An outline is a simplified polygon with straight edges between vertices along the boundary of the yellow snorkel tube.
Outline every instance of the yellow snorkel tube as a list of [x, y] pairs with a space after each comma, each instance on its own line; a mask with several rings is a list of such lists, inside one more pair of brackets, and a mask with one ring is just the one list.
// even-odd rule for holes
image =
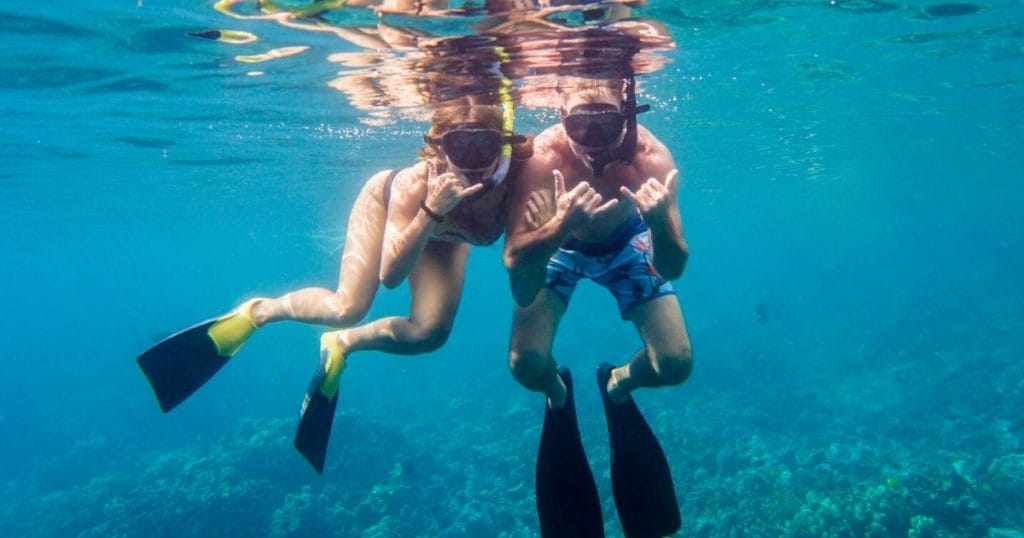
[[514, 103], [509, 88], [511, 85], [508, 79], [503, 78], [501, 86], [498, 91], [500, 103], [502, 108], [502, 133], [504, 140], [502, 147], [498, 164], [491, 178], [491, 183], [494, 185], [500, 184], [505, 178], [510, 168], [513, 146], [512, 148], [514, 137], [513, 133], [514, 123]]
[[501, 74], [500, 65], [508, 61], [508, 55], [503, 47], [498, 46], [494, 48], [499, 58], [497, 70], [500, 76], [498, 92], [499, 102], [502, 109], [502, 134], [504, 141], [502, 146], [498, 165], [490, 179], [490, 183], [496, 186], [504, 180], [510, 168], [515, 137], [513, 132], [514, 126], [514, 101], [510, 90], [512, 85], [511, 81]]

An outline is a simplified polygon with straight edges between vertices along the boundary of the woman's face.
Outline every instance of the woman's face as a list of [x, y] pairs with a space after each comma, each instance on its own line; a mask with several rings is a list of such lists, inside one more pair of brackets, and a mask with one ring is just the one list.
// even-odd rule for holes
[[469, 122], [458, 125], [440, 136], [440, 152], [444, 158], [448, 169], [460, 175], [471, 183], [479, 183], [491, 178], [499, 164], [504, 141], [504, 137], [500, 130], [491, 128], [480, 122]]

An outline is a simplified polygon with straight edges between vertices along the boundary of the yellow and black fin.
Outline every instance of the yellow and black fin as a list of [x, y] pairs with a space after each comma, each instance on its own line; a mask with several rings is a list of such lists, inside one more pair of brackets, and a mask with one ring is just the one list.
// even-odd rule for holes
[[319, 474], [323, 472], [329, 440], [335, 414], [340, 376], [346, 365], [346, 356], [337, 339], [337, 332], [328, 332], [321, 337], [321, 351], [320, 362], [307, 391], [302, 405], [300, 422], [294, 440], [294, 446], [309, 462]]
[[227, 315], [205, 321], [167, 337], [144, 352], [136, 360], [151, 385], [163, 411], [168, 412], [181, 403], [208, 381], [238, 350], [256, 328], [251, 317], [251, 308], [258, 299], [252, 299]]

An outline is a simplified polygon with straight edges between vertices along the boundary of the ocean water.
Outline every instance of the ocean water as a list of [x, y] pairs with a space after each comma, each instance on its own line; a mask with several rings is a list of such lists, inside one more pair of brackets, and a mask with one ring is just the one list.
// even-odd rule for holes
[[[134, 357], [161, 337], [252, 297], [335, 283], [348, 209], [371, 173], [414, 160], [426, 123], [412, 118], [382, 119], [329, 85], [341, 69], [329, 56], [361, 49], [335, 35], [225, 15], [205, 0], [25, 3], [0, 0], [0, 282], [3, 286], [0, 352], [0, 536], [147, 536], [538, 537], [532, 475], [545, 402], [517, 385], [507, 371], [506, 354], [512, 305], [498, 245], [473, 249], [456, 327], [442, 350], [418, 357], [354, 354], [346, 370], [325, 473], [316, 475], [291, 446], [302, 397], [318, 359], [318, 327], [284, 323], [262, 329], [215, 378], [175, 411], [162, 415]], [[1024, 536], [1024, 174], [1024, 4], [1018, 1], [960, 2], [864, 0], [650, 2], [636, 14], [663, 23], [676, 43], [663, 67], [641, 77], [641, 100], [653, 106], [640, 120], [667, 144], [685, 171], [679, 198], [692, 258], [677, 286], [695, 352], [695, 372], [685, 385], [635, 394], [671, 463], [684, 523], [679, 536]], [[605, 290], [582, 284], [559, 331], [554, 354], [575, 372], [582, 436], [602, 498], [607, 536], [622, 536], [609, 485], [607, 433], [593, 374], [599, 361], [622, 362], [641, 342]], [[381, 291], [368, 317], [407, 313], [408, 290]], [[212, 28], [249, 31], [260, 41], [235, 46], [185, 35]], [[282, 46], [309, 46], [304, 53], [254, 66], [235, 59]], [[517, 129], [534, 134], [555, 120], [549, 110], [522, 111]]]

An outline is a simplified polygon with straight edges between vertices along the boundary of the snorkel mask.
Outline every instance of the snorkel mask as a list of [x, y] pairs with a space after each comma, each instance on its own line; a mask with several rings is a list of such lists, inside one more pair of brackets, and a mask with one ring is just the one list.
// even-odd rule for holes
[[650, 110], [649, 105], [636, 106], [635, 77], [629, 76], [626, 81], [625, 96], [622, 109], [607, 103], [586, 103], [575, 106], [561, 120], [567, 136], [581, 151], [583, 157], [587, 159], [597, 177], [601, 177], [608, 166], [615, 162], [631, 163], [636, 149], [637, 135], [636, 114]]
[[502, 182], [507, 174], [511, 158], [511, 144], [525, 141], [525, 136], [506, 134], [495, 129], [491, 129], [477, 123], [466, 123], [444, 133], [439, 137], [425, 137], [427, 142], [441, 147], [442, 151], [449, 163], [474, 184], [486, 182], [492, 186]]
[[[474, 184], [483, 182], [487, 191], [503, 182], [510, 168], [512, 156], [512, 145], [525, 142], [527, 137], [513, 133], [514, 119], [514, 107], [513, 100], [508, 88], [511, 84], [507, 79], [503, 79], [498, 91], [502, 112], [502, 131], [492, 129], [478, 123], [470, 123], [462, 124], [438, 137], [424, 136], [426, 143], [440, 146], [448, 162]], [[486, 176], [493, 165], [493, 172]]]

